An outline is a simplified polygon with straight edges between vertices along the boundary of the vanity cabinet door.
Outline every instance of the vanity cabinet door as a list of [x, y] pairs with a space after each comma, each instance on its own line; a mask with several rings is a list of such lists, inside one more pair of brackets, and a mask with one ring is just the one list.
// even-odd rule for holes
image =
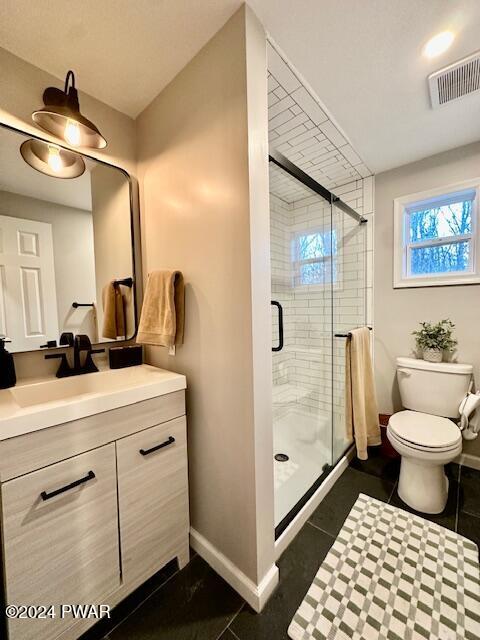
[[8, 619], [9, 640], [51, 640], [75, 622], [71, 617], [61, 620], [59, 604], [94, 604], [120, 585], [115, 445], [110, 444], [2, 484], [1, 491], [3, 519], [4, 571], [7, 604], [22, 605], [55, 605], [56, 619], [18, 620]]
[[138, 582], [151, 576], [169, 561], [181, 554], [185, 557], [188, 553], [188, 535], [189, 531], [186, 423], [184, 416], [117, 441], [118, 488], [119, 496], [120, 537], [123, 579], [127, 583]]

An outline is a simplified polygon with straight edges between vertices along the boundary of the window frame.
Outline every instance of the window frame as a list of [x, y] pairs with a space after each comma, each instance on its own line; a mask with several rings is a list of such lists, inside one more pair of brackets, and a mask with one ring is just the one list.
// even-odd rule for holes
[[[326, 230], [324, 225], [317, 225], [309, 228], [293, 230], [291, 235], [292, 245], [291, 253], [292, 255], [292, 288], [298, 290], [307, 290], [311, 291], [318, 290], [323, 290], [326, 288], [340, 289], [340, 272], [339, 268], [340, 262], [340, 253], [338, 245], [339, 231], [338, 225], [334, 225], [330, 228]], [[322, 235], [335, 232], [337, 250], [336, 254], [316, 258], [302, 259], [298, 259], [298, 239], [302, 236], [318, 234]], [[336, 267], [337, 269], [335, 282], [332, 278], [328, 282], [311, 284], [304, 283], [300, 281], [300, 276], [301, 266], [309, 264], [324, 263], [330, 260], [332, 269], [331, 273], [333, 273], [333, 258], [336, 257]]]
[[[480, 178], [474, 179], [404, 196], [394, 199], [393, 280], [393, 288], [404, 288], [476, 284], [480, 284], [479, 214]], [[410, 215], [420, 208], [422, 204], [430, 205], [446, 204], [454, 198], [467, 192], [473, 192], [472, 205], [472, 234], [454, 235], [442, 238], [436, 238], [415, 242], [410, 242], [408, 236], [409, 229], [408, 220]], [[446, 272], [435, 274], [410, 275], [410, 258], [412, 248], [428, 247], [463, 242], [470, 241], [470, 252], [469, 257], [470, 267], [469, 271], [455, 272]]]

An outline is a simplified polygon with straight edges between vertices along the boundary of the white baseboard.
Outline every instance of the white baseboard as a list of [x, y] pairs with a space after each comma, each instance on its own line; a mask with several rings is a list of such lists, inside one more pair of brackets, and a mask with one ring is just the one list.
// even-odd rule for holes
[[285, 550], [293, 540], [316, 509], [348, 466], [350, 461], [354, 455], [354, 446], [352, 446], [340, 460], [317, 490], [303, 507], [284, 531], [275, 542], [275, 559], [278, 560]]
[[470, 454], [462, 453], [454, 460], [460, 465], [475, 469], [480, 471], [480, 457]]
[[195, 529], [190, 527], [190, 542], [193, 549], [235, 590], [239, 593], [256, 612], [260, 612], [263, 608], [279, 581], [279, 569], [274, 563], [258, 585], [245, 575], [242, 571]]

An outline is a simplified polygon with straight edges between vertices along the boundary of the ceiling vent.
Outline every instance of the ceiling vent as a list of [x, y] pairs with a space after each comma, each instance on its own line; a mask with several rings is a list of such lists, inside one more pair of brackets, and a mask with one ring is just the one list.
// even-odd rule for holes
[[463, 59], [428, 76], [428, 80], [431, 98], [432, 108], [435, 109], [453, 101], [480, 90], [480, 51]]

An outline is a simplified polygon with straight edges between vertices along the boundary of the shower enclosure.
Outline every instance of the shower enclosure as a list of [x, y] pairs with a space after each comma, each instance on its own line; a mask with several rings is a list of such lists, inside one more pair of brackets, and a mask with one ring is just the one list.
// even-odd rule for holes
[[366, 220], [353, 209], [276, 152], [270, 159], [271, 264], [273, 411], [275, 494], [275, 521], [277, 538], [352, 443], [345, 430], [345, 349], [349, 330], [366, 324]]

